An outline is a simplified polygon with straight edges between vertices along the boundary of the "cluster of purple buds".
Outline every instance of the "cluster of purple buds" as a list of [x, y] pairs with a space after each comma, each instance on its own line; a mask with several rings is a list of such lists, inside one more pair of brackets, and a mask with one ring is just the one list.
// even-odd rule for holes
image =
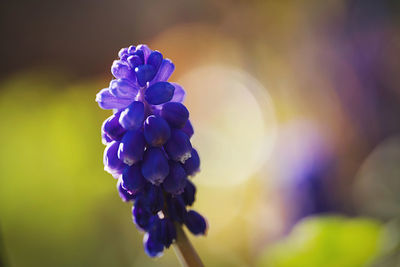
[[152, 257], [161, 255], [165, 247], [168, 248], [176, 238], [176, 227], [184, 224], [194, 235], [205, 234], [207, 229], [207, 222], [200, 214], [193, 210], [187, 210], [187, 206], [191, 206], [195, 200], [196, 186], [187, 178], [199, 171], [200, 161], [198, 153], [192, 146], [190, 140], [194, 132], [189, 117], [189, 113], [187, 109], [182, 103], [185, 97], [185, 90], [179, 84], [166, 82], [174, 70], [174, 64], [168, 59], [164, 59], [160, 52], [151, 50], [145, 44], [121, 49], [118, 54], [119, 60], [114, 60], [111, 70], [114, 77], [108, 88], [103, 89], [96, 95], [96, 100], [102, 109], [113, 109], [113, 115], [104, 121], [102, 128], [102, 140], [106, 147], [104, 153], [104, 169], [118, 179], [117, 186], [121, 198], [125, 201], [133, 201], [133, 221], [139, 229], [145, 232], [144, 239], [145, 252]]

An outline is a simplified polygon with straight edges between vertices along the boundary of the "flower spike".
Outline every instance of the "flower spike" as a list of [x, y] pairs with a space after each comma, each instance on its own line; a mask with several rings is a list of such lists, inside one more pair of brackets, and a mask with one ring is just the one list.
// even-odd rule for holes
[[[162, 255], [164, 249], [177, 242], [178, 247], [182, 246], [178, 239], [182, 237], [183, 243], [188, 242], [181, 229], [184, 224], [193, 235], [204, 235], [207, 230], [207, 222], [200, 214], [192, 210], [187, 211], [187, 207], [193, 205], [195, 200], [196, 186], [187, 178], [193, 176], [200, 169], [200, 159], [198, 153], [192, 146], [190, 139], [194, 132], [192, 125], [189, 119], [189, 111], [183, 103], [186, 94], [184, 88], [178, 84], [168, 81], [175, 68], [171, 60], [164, 58], [160, 52], [151, 50], [146, 44], [122, 48], [118, 53], [119, 59], [114, 61], [111, 67], [111, 72], [115, 78], [110, 83], [109, 87], [102, 90], [95, 96], [100, 108], [113, 110], [113, 114], [103, 122], [101, 131], [102, 141], [106, 146], [104, 154], [104, 169], [118, 180], [117, 186], [120, 197], [126, 202], [133, 202], [132, 213], [134, 222], [138, 229], [145, 232], [143, 243], [145, 252], [151, 257], [157, 257]], [[196, 253], [194, 257], [201, 263]]]

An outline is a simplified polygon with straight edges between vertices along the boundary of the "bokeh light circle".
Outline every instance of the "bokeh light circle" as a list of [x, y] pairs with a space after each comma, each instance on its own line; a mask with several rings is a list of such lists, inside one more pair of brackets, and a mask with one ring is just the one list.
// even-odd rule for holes
[[276, 134], [276, 121], [273, 103], [266, 90], [258, 81], [249, 74], [241, 69], [220, 65], [207, 65], [195, 69], [183, 75], [178, 82], [183, 85], [187, 92], [186, 103], [191, 113], [190, 117], [193, 123], [195, 130], [193, 141], [194, 146], [199, 150], [201, 158], [201, 171], [196, 177], [196, 183], [211, 186], [226, 186], [240, 184], [250, 177], [258, 170], [269, 156]]

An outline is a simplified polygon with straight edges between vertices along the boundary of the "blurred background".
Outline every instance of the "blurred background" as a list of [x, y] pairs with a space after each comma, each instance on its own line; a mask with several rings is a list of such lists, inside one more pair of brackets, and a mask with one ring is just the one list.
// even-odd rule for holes
[[116, 1], [85, 0], [77, 1], [6, 1], [1, 1], [0, 18], [0, 111], [2, 115], [0, 138], [0, 266], [178, 266], [173, 249], [167, 250], [164, 256], [155, 260], [147, 257], [142, 248], [142, 236], [131, 221], [130, 205], [120, 201], [113, 178], [103, 171], [100, 126], [110, 112], [101, 110], [94, 101], [96, 92], [108, 85], [111, 78], [110, 67], [120, 48], [134, 44], [145, 43], [172, 59], [177, 68], [170, 80], [181, 83], [187, 92], [186, 101], [195, 130], [193, 142], [202, 159], [202, 170], [194, 179], [198, 192], [195, 208], [207, 217], [210, 227], [207, 238], [189, 236], [207, 266], [325, 267], [400, 266], [400, 1], [369, 0], [231, 1], [226, 0]]

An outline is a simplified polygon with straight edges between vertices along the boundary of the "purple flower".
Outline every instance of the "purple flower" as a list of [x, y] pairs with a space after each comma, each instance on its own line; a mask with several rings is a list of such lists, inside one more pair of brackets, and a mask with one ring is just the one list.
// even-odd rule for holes
[[200, 214], [193, 210], [190, 210], [187, 214], [185, 218], [185, 224], [191, 232], [195, 235], [205, 235], [208, 227], [207, 222]]
[[139, 229], [146, 232], [144, 239], [144, 247], [147, 254], [152, 257], [160, 256], [165, 248], [169, 247], [176, 238], [175, 223], [184, 224], [194, 234], [205, 234], [207, 226], [205, 219], [199, 214], [193, 211], [187, 212], [186, 207], [193, 205], [195, 198], [196, 188], [192, 182], [188, 180], [188, 176], [192, 176], [199, 171], [200, 159], [196, 150], [192, 148], [190, 139], [194, 133], [193, 127], [189, 119], [190, 113], [183, 103], [185, 96], [185, 91], [182, 86], [168, 81], [175, 67], [171, 60], [165, 59], [160, 52], [151, 50], [147, 45], [139, 45], [121, 49], [118, 54], [119, 59], [114, 61], [111, 67], [111, 72], [115, 78], [110, 82], [109, 87], [101, 90], [96, 96], [96, 100], [101, 108], [113, 110], [113, 115], [104, 121], [101, 130], [102, 141], [106, 146], [104, 153], [104, 169], [118, 179], [117, 186], [119, 194], [123, 201], [134, 201], [132, 212], [134, 222]]

